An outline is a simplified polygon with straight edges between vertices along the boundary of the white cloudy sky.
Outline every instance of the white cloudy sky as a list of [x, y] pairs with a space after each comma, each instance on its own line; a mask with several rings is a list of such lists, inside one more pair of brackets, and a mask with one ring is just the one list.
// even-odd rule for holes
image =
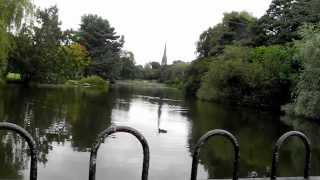
[[164, 45], [167, 41], [169, 63], [176, 60], [192, 61], [196, 56], [195, 52], [196, 48], [195, 45], [201, 33], [209, 27], [221, 22], [222, 17], [224, 12], [239, 11], [245, 10], [253, 14], [254, 16], [259, 17], [263, 15], [271, 2], [271, 0], [34, 0], [35, 4], [41, 7], [47, 7], [51, 5], [57, 5], [60, 11], [60, 19], [62, 22], [62, 29], [70, 28], [77, 29], [80, 23], [81, 16], [84, 14], [97, 14], [109, 20], [112, 26], [115, 27], [119, 35], [124, 35], [126, 40], [125, 49], [132, 51], [135, 55], [136, 61], [139, 65], [151, 61], [160, 61], [163, 53]]

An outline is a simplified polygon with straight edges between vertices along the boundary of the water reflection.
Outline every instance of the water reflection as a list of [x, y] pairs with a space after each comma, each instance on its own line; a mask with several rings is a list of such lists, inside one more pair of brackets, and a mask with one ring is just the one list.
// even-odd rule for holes
[[26, 160], [27, 162], [27, 157], [26, 152], [20, 149], [25, 149], [26, 145], [26, 144], [21, 142], [19, 138], [17, 138], [17, 136], [8, 135], [3, 133], [1, 133], [0, 138], [1, 140], [0, 149], [2, 153], [6, 154], [6, 156], [0, 156], [0, 162], [1, 166], [0, 177], [5, 178], [9, 178], [22, 179], [21, 175], [17, 170], [23, 169], [27, 167]]
[[[139, 130], [148, 140], [151, 152], [150, 173], [150, 179], [189, 179], [190, 173], [192, 147], [204, 132], [213, 129], [225, 129], [236, 135], [240, 142], [240, 177], [267, 176], [270, 170], [272, 145], [281, 134], [292, 129], [300, 130], [306, 132], [314, 143], [319, 137], [318, 127], [312, 124], [300, 123], [289, 118], [280, 120], [280, 115], [267, 112], [259, 112], [251, 109], [227, 107], [210, 103], [184, 100], [182, 95], [174, 89], [160, 89], [125, 87], [114, 87], [111, 92], [105, 94], [89, 92], [75, 89], [51, 88], [27, 88], [13, 86], [0, 90], [0, 118], [5, 121], [13, 122], [27, 129], [37, 141], [40, 149], [39, 158], [39, 179], [61, 179], [72, 180], [87, 179], [88, 173], [90, 147], [99, 133], [112, 124], [130, 126]], [[126, 134], [116, 134], [106, 140], [98, 153], [97, 170], [97, 179], [139, 179], [141, 170], [142, 156], [142, 149], [137, 140]], [[0, 133], [0, 178], [28, 179], [28, 157], [27, 144], [16, 135]], [[232, 148], [228, 141], [217, 138], [205, 146], [201, 152], [200, 163], [198, 175], [198, 179], [231, 177], [232, 167]], [[303, 145], [297, 141], [293, 141], [284, 147], [281, 155], [280, 176], [293, 176], [302, 175], [303, 168]], [[320, 147], [314, 146], [313, 150], [312, 175], [318, 175], [319, 163]]]

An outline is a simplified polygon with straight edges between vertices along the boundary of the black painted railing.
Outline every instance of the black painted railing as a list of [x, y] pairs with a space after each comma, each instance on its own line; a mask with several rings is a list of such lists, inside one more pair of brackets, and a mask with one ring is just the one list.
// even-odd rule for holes
[[141, 134], [136, 130], [132, 128], [123, 126], [112, 126], [107, 129], [101, 133], [100, 134], [96, 142], [93, 146], [91, 150], [90, 160], [89, 173], [89, 180], [95, 180], [96, 168], [96, 163], [97, 153], [100, 146], [107, 137], [112, 134], [119, 132], [123, 132], [131, 134], [137, 138], [141, 144], [143, 149], [143, 164], [141, 180], [147, 180], [148, 178], [149, 162], [150, 156], [148, 143], [147, 142], [143, 135]]
[[195, 146], [193, 154], [192, 168], [191, 171], [191, 180], [196, 180], [197, 176], [198, 164], [199, 159], [200, 151], [201, 146], [207, 142], [211, 137], [218, 136], [222, 136], [230, 140], [234, 148], [234, 152], [233, 171], [233, 180], [237, 180], [238, 178], [238, 168], [240, 155], [239, 150], [239, 145], [237, 140], [234, 135], [224, 130], [222, 130], [216, 129], [218, 130], [213, 130], [208, 132], [200, 138], [196, 145]]
[[[112, 134], [120, 132], [128, 133], [132, 135], [138, 139], [142, 146], [143, 150], [143, 156], [142, 171], [141, 180], [148, 180], [149, 163], [150, 159], [150, 154], [149, 147], [147, 141], [143, 135], [136, 130], [130, 127], [122, 126], [112, 126], [100, 133], [96, 141], [91, 148], [89, 172], [89, 180], [95, 180], [96, 168], [96, 161], [99, 148], [106, 138]], [[239, 161], [240, 157], [239, 145], [238, 141], [234, 135], [229, 132], [224, 130], [217, 129], [208, 132], [200, 138], [194, 148], [193, 155], [192, 153], [193, 158], [191, 172], [191, 180], [196, 180], [197, 176], [198, 164], [200, 153], [201, 147], [211, 138], [217, 136], [221, 136], [228, 139], [232, 143], [234, 150], [233, 172], [232, 176], [232, 180], [238, 180]], [[277, 180], [277, 170], [279, 162], [280, 156], [279, 151], [284, 142], [288, 140], [288, 138], [295, 136], [302, 140], [305, 146], [306, 153], [305, 157], [304, 174], [303, 179], [309, 179], [310, 164], [311, 158], [311, 144], [308, 138], [303, 133], [296, 131], [291, 131], [281, 136], [275, 144], [272, 156], [272, 164], [270, 180]], [[25, 130], [19, 126], [10, 123], [2, 122], [0, 125], [0, 130], [7, 130], [12, 131], [18, 134], [26, 140], [30, 149], [31, 157], [30, 180], [37, 180], [37, 147], [35, 142], [30, 134]]]
[[0, 123], [0, 130], [7, 130], [12, 131], [18, 134], [23, 138], [25, 139], [28, 144], [30, 151], [31, 157], [30, 176], [30, 180], [37, 180], [37, 149], [36, 144], [31, 135], [24, 129], [19, 126], [15, 125], [16, 124], [7, 123], [3, 122], [5, 123]]
[[296, 131], [290, 131], [281, 136], [276, 143], [274, 147], [272, 159], [271, 178], [271, 180], [275, 180], [277, 179], [276, 175], [280, 156], [279, 151], [283, 143], [289, 138], [295, 136], [302, 140], [305, 146], [306, 155], [305, 155], [304, 174], [304, 178], [307, 179], [309, 178], [310, 165], [311, 157], [311, 144], [308, 138], [303, 133]]

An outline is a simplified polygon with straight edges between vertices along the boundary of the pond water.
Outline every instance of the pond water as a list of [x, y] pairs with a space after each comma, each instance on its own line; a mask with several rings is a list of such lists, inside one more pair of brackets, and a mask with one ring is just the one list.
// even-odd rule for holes
[[[307, 121], [282, 117], [278, 113], [264, 112], [253, 109], [234, 107], [228, 107], [211, 103], [184, 99], [183, 95], [177, 90], [166, 88], [143, 88], [120, 86], [113, 87], [109, 93], [96, 93], [83, 90], [45, 87], [39, 88], [25, 88], [17, 86], [10, 86], [0, 90], [0, 117], [1, 121], [16, 123], [29, 131], [36, 140], [40, 147], [38, 170], [38, 179], [53, 180], [88, 180], [90, 148], [99, 133], [111, 125], [124, 125], [132, 127], [140, 131], [146, 138], [150, 147], [150, 161], [149, 180], [164, 180], [168, 179], [185, 180], [190, 178], [192, 157], [191, 156], [192, 149], [196, 142], [203, 134], [212, 129], [225, 129], [236, 135], [240, 143], [240, 177], [247, 177], [255, 173], [261, 178], [269, 175], [271, 163], [272, 147], [278, 137], [290, 130], [299, 130], [307, 134], [313, 143], [312, 152], [312, 175], [320, 175], [320, 166], [319, 125]], [[97, 179], [139, 180], [141, 175], [142, 149], [138, 141], [128, 134], [117, 133], [108, 138], [100, 148], [97, 163]], [[0, 179], [28, 179], [29, 171], [29, 158], [26, 143], [17, 136], [3, 131], [0, 135]], [[216, 178], [230, 178], [232, 173], [232, 165], [233, 151], [229, 142], [220, 138], [216, 138], [205, 145], [201, 152], [198, 173], [198, 179]], [[304, 152], [303, 144], [294, 139], [289, 141], [282, 149], [279, 173], [280, 176], [301, 176], [303, 172]], [[167, 131], [159, 133], [159, 127]]]

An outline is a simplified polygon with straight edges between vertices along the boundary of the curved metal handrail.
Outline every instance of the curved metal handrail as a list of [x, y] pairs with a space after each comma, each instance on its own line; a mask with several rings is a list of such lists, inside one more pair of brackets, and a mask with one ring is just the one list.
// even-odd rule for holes
[[14, 132], [18, 134], [24, 138], [27, 142], [31, 153], [31, 159], [30, 176], [30, 180], [37, 180], [37, 149], [36, 144], [32, 137], [26, 130], [19, 126], [11, 123], [1, 122], [0, 125], [0, 130], [9, 130]]
[[225, 137], [229, 140], [230, 140], [234, 148], [234, 153], [233, 172], [233, 180], [237, 180], [238, 178], [238, 169], [240, 154], [239, 149], [239, 145], [237, 140], [234, 135], [224, 130], [217, 129], [208, 132], [199, 139], [195, 147], [193, 154], [192, 169], [191, 176], [191, 180], [196, 180], [197, 176], [198, 164], [199, 159], [200, 151], [201, 146], [207, 142], [211, 137], [216, 136], [221, 136]]
[[310, 165], [311, 155], [311, 144], [309, 140], [306, 135], [300, 132], [296, 131], [290, 131], [281, 136], [277, 141], [274, 147], [272, 159], [271, 178], [272, 180], [276, 180], [277, 177], [276, 177], [279, 160], [280, 155], [279, 151], [284, 142], [290, 137], [296, 136], [297, 137], [302, 140], [305, 146], [306, 152], [305, 160], [304, 173], [304, 178], [307, 179], [309, 178]]
[[136, 130], [130, 127], [122, 126], [112, 126], [100, 133], [96, 142], [93, 146], [91, 150], [90, 158], [89, 175], [89, 180], [95, 180], [96, 168], [96, 163], [97, 153], [100, 146], [104, 141], [104, 139], [108, 137], [110, 135], [119, 132], [125, 132], [131, 134], [137, 138], [141, 144], [143, 148], [143, 164], [141, 180], [147, 180], [148, 178], [149, 162], [150, 156], [148, 143], [147, 142], [143, 135]]

